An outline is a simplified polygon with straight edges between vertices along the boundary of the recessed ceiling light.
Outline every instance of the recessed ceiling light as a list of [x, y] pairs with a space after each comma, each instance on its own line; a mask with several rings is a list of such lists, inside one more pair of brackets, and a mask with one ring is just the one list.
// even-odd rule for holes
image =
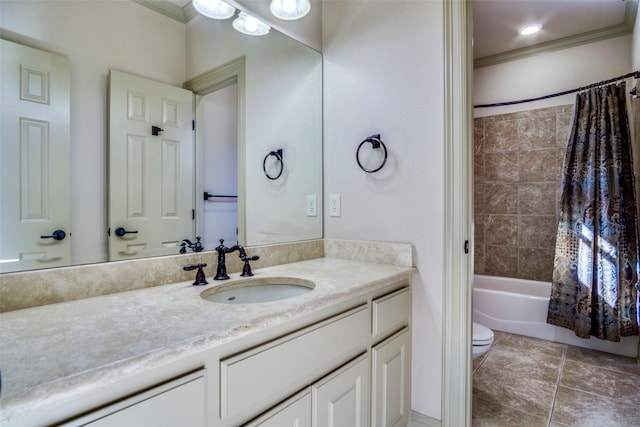
[[530, 35], [535, 33], [539, 31], [542, 27], [541, 25], [537, 24], [533, 25], [531, 25], [523, 27], [519, 32], [522, 35]]

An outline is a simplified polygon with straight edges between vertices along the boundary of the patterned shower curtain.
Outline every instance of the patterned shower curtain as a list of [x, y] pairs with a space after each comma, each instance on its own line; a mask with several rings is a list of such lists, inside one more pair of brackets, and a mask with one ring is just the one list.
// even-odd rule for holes
[[577, 94], [572, 127], [565, 157], [559, 222], [556, 245], [552, 288], [547, 323], [572, 329], [577, 336], [584, 338], [594, 337], [616, 342], [623, 336], [637, 335], [640, 302], [638, 295], [639, 260], [638, 223], [634, 188], [630, 130], [626, 107], [626, 90], [624, 82], [591, 89]]

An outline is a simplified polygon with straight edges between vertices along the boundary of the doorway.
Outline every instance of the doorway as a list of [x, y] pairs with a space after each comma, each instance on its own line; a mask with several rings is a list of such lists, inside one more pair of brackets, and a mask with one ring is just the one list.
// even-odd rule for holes
[[200, 145], [201, 174], [203, 193], [199, 198], [201, 205], [200, 210], [202, 214], [200, 231], [204, 248], [212, 249], [219, 245], [219, 238], [229, 242], [238, 242], [238, 84], [234, 83], [200, 97], [196, 108], [198, 141]]

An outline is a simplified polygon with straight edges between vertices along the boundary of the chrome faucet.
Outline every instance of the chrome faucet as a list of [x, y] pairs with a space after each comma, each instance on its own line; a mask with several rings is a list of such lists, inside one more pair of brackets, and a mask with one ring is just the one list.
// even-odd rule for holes
[[218, 254], [218, 262], [216, 275], [213, 280], [224, 280], [229, 279], [226, 269], [226, 254], [238, 251], [240, 259], [245, 263], [241, 276], [253, 276], [249, 262], [255, 260], [259, 259], [259, 256], [254, 256], [250, 257], [246, 255], [245, 249], [237, 243], [231, 247], [224, 246], [224, 239], [220, 239], [220, 245], [215, 248]]

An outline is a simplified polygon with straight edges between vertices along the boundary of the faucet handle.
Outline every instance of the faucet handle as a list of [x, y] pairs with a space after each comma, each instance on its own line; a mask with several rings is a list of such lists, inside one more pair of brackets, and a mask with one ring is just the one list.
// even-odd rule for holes
[[206, 267], [208, 265], [205, 263], [200, 263], [195, 265], [193, 264], [188, 264], [183, 267], [183, 270], [187, 271], [191, 271], [197, 268], [196, 276], [193, 286], [200, 286], [208, 284], [202, 267]]
[[259, 256], [247, 256], [247, 255], [243, 253], [240, 257], [243, 262], [244, 260], [244, 265], [243, 270], [241, 274], [242, 277], [253, 276], [249, 262], [250, 261], [254, 261], [259, 259]]

